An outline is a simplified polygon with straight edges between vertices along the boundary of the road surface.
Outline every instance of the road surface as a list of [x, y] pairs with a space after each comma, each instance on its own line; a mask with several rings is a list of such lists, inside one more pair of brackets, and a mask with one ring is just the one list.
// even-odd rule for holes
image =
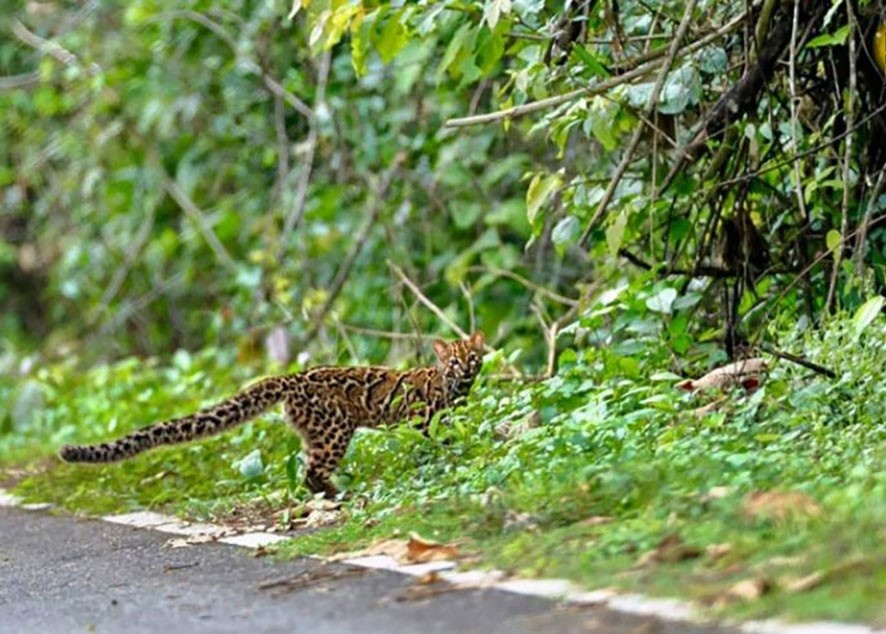
[[0, 634], [142, 633], [146, 634], [211, 633], [359, 634], [420, 632], [501, 634], [595, 632], [604, 634], [725, 634], [728, 630], [661, 621], [655, 618], [620, 614], [598, 607], [565, 607], [549, 600], [488, 589], [452, 590], [443, 584], [420, 585], [414, 577], [305, 559], [282, 562], [256, 557], [247, 549], [215, 542], [176, 549], [164, 545], [172, 536], [154, 531], [48, 513], [0, 507]]

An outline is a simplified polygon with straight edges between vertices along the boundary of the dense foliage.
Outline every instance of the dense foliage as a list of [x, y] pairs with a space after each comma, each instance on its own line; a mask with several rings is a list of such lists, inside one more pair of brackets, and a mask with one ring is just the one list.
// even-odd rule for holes
[[[0, 182], [3, 198], [0, 288], [6, 341], [16, 349], [112, 356], [237, 343], [246, 355], [279, 324], [302, 346], [318, 335], [341, 342], [349, 328], [438, 330], [440, 321], [404, 287], [396, 266], [464, 328], [469, 312], [498, 341], [534, 342], [536, 364], [543, 358], [539, 324], [566, 326], [584, 301], [634, 267], [639, 284], [670, 275], [682, 298], [695, 292], [703, 302], [681, 302], [678, 315], [687, 326], [674, 352], [686, 354], [690, 335], [712, 326], [730, 353], [778, 311], [817, 321], [828, 307], [856, 305], [883, 282], [883, 127], [883, 74], [876, 35], [883, 9], [879, 2], [721, 3], [683, 0], [658, 4], [489, 0], [403, 4], [329, 0], [259, 3], [176, 3], [141, 0], [128, 3], [29, 3], [11, 14], [0, 50]], [[359, 357], [376, 350], [354, 342]], [[693, 290], [682, 280], [699, 275]]]

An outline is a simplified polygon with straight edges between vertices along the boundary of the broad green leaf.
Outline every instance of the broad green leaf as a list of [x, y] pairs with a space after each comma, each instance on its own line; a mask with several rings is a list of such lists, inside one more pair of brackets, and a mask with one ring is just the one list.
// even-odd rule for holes
[[622, 244], [627, 222], [627, 213], [623, 210], [607, 228], [605, 233], [608, 248], [611, 255], [616, 255]]
[[308, 39], [308, 44], [313, 50], [319, 46], [326, 29], [326, 24], [333, 13], [329, 10], [324, 10], [318, 14], [310, 31]]
[[840, 248], [842, 240], [842, 236], [840, 232], [834, 229], [830, 229], [826, 235], [826, 243], [828, 250], [834, 253]]
[[807, 45], [808, 48], [813, 48], [840, 45], [844, 45], [848, 37], [850, 26], [846, 24], [833, 33], [823, 34], [816, 37], [809, 41]]
[[704, 72], [710, 74], [716, 74], [725, 72], [728, 66], [728, 57], [724, 49], [719, 47], [704, 49], [698, 52], [696, 57], [699, 68]]
[[666, 287], [653, 296], [646, 300], [646, 305], [650, 310], [664, 314], [670, 314], [672, 309], [673, 304], [678, 294], [675, 288]]
[[875, 296], [864, 303], [855, 313], [852, 320], [854, 331], [854, 338], [858, 339], [864, 330], [876, 319], [883, 309], [886, 304], [886, 299], [882, 296]]
[[456, 227], [460, 229], [467, 229], [474, 225], [480, 217], [483, 209], [478, 201], [450, 205], [449, 207], [451, 216]]
[[668, 75], [659, 97], [658, 110], [664, 114], [678, 114], [684, 111], [689, 105], [698, 103], [701, 93], [701, 85], [698, 73], [688, 65], [684, 65]]
[[369, 50], [370, 31], [373, 23], [374, 12], [368, 16], [364, 16], [362, 12], [355, 14], [351, 26], [351, 59], [354, 70], [357, 77], [362, 77], [366, 72], [366, 60]]
[[501, 59], [505, 49], [505, 36], [504, 23], [497, 29], [481, 29], [477, 39], [474, 51], [476, 60], [471, 59], [472, 64], [474, 64], [484, 73], [491, 73]]
[[322, 48], [326, 50], [339, 43], [340, 40], [351, 24], [352, 18], [360, 11], [360, 7], [349, 4], [337, 8], [328, 19], [322, 44]]
[[573, 46], [572, 52], [582, 63], [588, 70], [592, 77], [608, 77], [610, 74], [604, 64], [597, 59], [590, 50], [585, 47], [580, 45]]
[[614, 123], [621, 106], [615, 101], [601, 97], [596, 97], [589, 102], [583, 128], [586, 134], [592, 134], [595, 139], [600, 142], [604, 149], [608, 152], [615, 150], [618, 145], [618, 132], [617, 127]]
[[254, 479], [263, 475], [264, 471], [264, 467], [260, 450], [256, 449], [248, 454], [240, 460], [235, 463], [235, 466], [241, 474], [248, 479]]
[[385, 64], [390, 63], [408, 42], [408, 31], [401, 21], [399, 14], [390, 16], [375, 42], [375, 45], [382, 60]]
[[487, 0], [484, 12], [484, 18], [490, 29], [494, 29], [498, 22], [501, 14], [508, 14], [511, 10], [511, 0]]
[[558, 253], [562, 254], [570, 246], [574, 244], [580, 232], [580, 225], [579, 221], [575, 216], [570, 214], [557, 223], [551, 233], [551, 238], [557, 249]]
[[468, 49], [472, 51], [477, 32], [474, 26], [470, 22], [466, 22], [455, 33], [449, 43], [445, 51], [437, 68], [436, 79], [438, 83], [442, 81], [443, 74], [447, 72], [454, 77], [458, 75], [450, 70], [456, 60], [463, 49]]
[[562, 184], [562, 177], [559, 172], [552, 174], [537, 173], [531, 181], [526, 194], [527, 217], [531, 225], [535, 225], [539, 210], [554, 193], [559, 190]]

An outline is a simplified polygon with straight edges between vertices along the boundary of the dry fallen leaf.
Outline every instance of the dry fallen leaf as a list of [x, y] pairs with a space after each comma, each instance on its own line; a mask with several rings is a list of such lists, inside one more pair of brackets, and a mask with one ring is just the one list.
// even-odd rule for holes
[[423, 563], [457, 558], [459, 554], [458, 548], [452, 544], [444, 544], [425, 539], [415, 533], [411, 533], [407, 545], [406, 557], [409, 562], [414, 563]]
[[815, 571], [802, 577], [789, 580], [782, 584], [785, 590], [789, 592], [796, 593], [806, 592], [819, 586], [824, 582], [826, 575], [820, 571]]
[[662, 539], [654, 550], [648, 552], [641, 556], [636, 563], [636, 567], [642, 567], [657, 563], [673, 563], [689, 559], [698, 557], [702, 554], [702, 550], [698, 547], [685, 544], [680, 536], [676, 534], [671, 534]]
[[415, 533], [411, 533], [408, 540], [396, 538], [381, 540], [360, 551], [338, 554], [330, 559], [336, 560], [385, 555], [404, 565], [461, 558], [461, 554], [455, 544], [444, 544], [423, 538]]
[[596, 526], [605, 524], [609, 523], [614, 519], [610, 516], [592, 516], [578, 522], [579, 525], [584, 526]]
[[811, 497], [804, 493], [796, 491], [766, 491], [752, 493], [746, 497], [743, 503], [743, 512], [752, 519], [769, 519], [782, 520], [804, 516], [815, 517], [821, 514], [821, 508]]
[[756, 388], [760, 383], [760, 374], [768, 368], [768, 364], [763, 358], [751, 358], [721, 366], [711, 371], [698, 379], [688, 379], [676, 385], [680, 388], [689, 391], [707, 390], [713, 388], [725, 389], [737, 385], [741, 385], [750, 390]]
[[756, 578], [754, 579], [748, 579], [738, 582], [728, 589], [726, 596], [727, 599], [746, 601], [751, 601], [756, 600], [773, 589], [771, 582], [763, 578]]
[[306, 528], [318, 528], [334, 524], [340, 521], [342, 515], [340, 511], [314, 511], [304, 519], [303, 526]]
[[706, 547], [705, 552], [711, 560], [717, 560], [729, 554], [732, 550], [731, 544], [725, 543], [719, 544], [712, 544]]
[[398, 561], [403, 561], [406, 557], [407, 548], [405, 539], [393, 538], [379, 541], [360, 551], [350, 553], [344, 558], [350, 558], [370, 556], [385, 555], [389, 556]]

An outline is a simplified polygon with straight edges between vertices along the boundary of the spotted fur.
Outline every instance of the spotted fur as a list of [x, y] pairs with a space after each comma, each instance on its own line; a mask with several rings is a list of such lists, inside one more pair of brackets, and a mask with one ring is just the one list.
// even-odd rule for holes
[[418, 415], [425, 433], [433, 415], [468, 393], [480, 369], [484, 342], [483, 334], [478, 332], [466, 339], [452, 342], [434, 341], [437, 362], [434, 366], [401, 371], [380, 367], [321, 367], [294, 374], [263, 379], [227, 400], [191, 415], [150, 425], [114, 441], [92, 445], [64, 445], [58, 453], [67, 462], [105, 463], [125, 459], [157, 446], [181, 443], [220, 433], [249, 420], [282, 401], [288, 420], [301, 437], [307, 460], [305, 484], [313, 492], [323, 492], [330, 497], [337, 493], [330, 479], [342, 458], [356, 429], [398, 422]]

